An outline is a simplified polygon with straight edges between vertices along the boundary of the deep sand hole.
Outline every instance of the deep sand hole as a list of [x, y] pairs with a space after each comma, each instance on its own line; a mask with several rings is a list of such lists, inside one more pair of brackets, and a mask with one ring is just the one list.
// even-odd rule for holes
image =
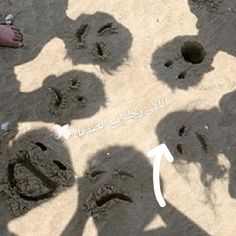
[[185, 61], [189, 62], [193, 64], [198, 64], [202, 63], [206, 55], [206, 52], [202, 45], [199, 42], [195, 41], [186, 41], [181, 48], [181, 53]]

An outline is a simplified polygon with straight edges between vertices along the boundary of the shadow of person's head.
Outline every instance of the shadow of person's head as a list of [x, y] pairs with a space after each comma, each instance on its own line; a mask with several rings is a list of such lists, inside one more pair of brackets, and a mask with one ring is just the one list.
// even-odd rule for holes
[[127, 28], [120, 23], [112, 16], [106, 13], [101, 12], [97, 12], [91, 15], [85, 14], [80, 15], [77, 19], [73, 21], [65, 22], [63, 31], [58, 32], [59, 37], [64, 41], [67, 50], [66, 57], [71, 59], [74, 65], [81, 64], [90, 64], [99, 65], [101, 69], [107, 72], [111, 72], [115, 70], [125, 62], [128, 57], [128, 53], [132, 43], [132, 38], [131, 34]]
[[[87, 169], [84, 176], [79, 181], [79, 203], [85, 214], [94, 218], [96, 224], [99, 232], [103, 232], [104, 234], [113, 232], [115, 234], [121, 232], [128, 232], [137, 233], [137, 230], [153, 217], [153, 209], [155, 209], [155, 199], [153, 191], [152, 178], [152, 168], [143, 153], [139, 152], [130, 146], [112, 146], [98, 152], [89, 160]], [[118, 225], [114, 224], [114, 220], [119, 221]], [[134, 228], [130, 229], [130, 221], [133, 225]]]
[[223, 178], [227, 170], [225, 166], [219, 163], [217, 156], [220, 149], [219, 137], [222, 141], [223, 138], [219, 129], [218, 125], [220, 118], [220, 114], [218, 108], [214, 108], [210, 110], [207, 110], [177, 111], [169, 114], [158, 123], [156, 129], [156, 134], [160, 142], [166, 144], [175, 158], [174, 165], [179, 173], [184, 175], [187, 180], [189, 180], [189, 164], [194, 164], [200, 168], [200, 178], [205, 188], [207, 194], [208, 200], [212, 200], [210, 191], [213, 183], [215, 180]]
[[[165, 208], [159, 208], [154, 194], [153, 183], [153, 172], [152, 168], [144, 154], [137, 150], [131, 146], [110, 146], [98, 152], [91, 157], [87, 164], [87, 168], [83, 176], [78, 180], [79, 196], [78, 209], [71, 221], [64, 231], [62, 235], [83, 235], [84, 229], [88, 218], [92, 216], [97, 229], [98, 235], [169, 235], [176, 233], [175, 235], [183, 235], [194, 231], [202, 235], [208, 235], [199, 227], [168, 202]], [[166, 226], [149, 230], [148, 226], [152, 221], [156, 215], [159, 215], [164, 222]], [[161, 187], [164, 185], [160, 178]], [[183, 225], [188, 226], [187, 229]]]
[[[80, 71], [73, 71], [67, 72], [58, 77], [53, 75], [48, 77], [44, 80], [43, 86], [38, 90], [31, 92], [30, 95], [34, 95], [35, 103], [37, 103], [36, 114], [37, 117], [34, 119], [40, 120], [46, 122], [52, 122], [60, 124], [65, 124], [69, 122], [74, 119], [82, 119], [90, 117], [96, 113], [103, 105], [105, 108], [106, 100], [104, 87], [101, 81], [94, 74]], [[29, 100], [31, 96], [27, 96]]]
[[[235, 100], [236, 92], [233, 91], [223, 95], [219, 102], [219, 108], [215, 107], [208, 110], [179, 111], [169, 114], [160, 121], [156, 128], [156, 133], [160, 143], [165, 142], [175, 157], [174, 165], [180, 173], [187, 173], [188, 169], [188, 164], [193, 163], [198, 166], [200, 163], [200, 178], [204, 186], [210, 189], [211, 185], [215, 180], [224, 178], [227, 171], [228, 173], [229, 183], [228, 190], [231, 198], [236, 198], [236, 189], [235, 185], [236, 173], [236, 164], [235, 157], [236, 153], [235, 149], [236, 115], [236, 107], [234, 102]], [[223, 153], [228, 160], [230, 164], [229, 170], [226, 169], [225, 165], [219, 163], [218, 154]]]
[[177, 88], [186, 90], [190, 87], [198, 85], [204, 77], [204, 75], [214, 69], [212, 63], [215, 56], [219, 51], [224, 51], [231, 55], [236, 56], [235, 44], [235, 40], [232, 36], [235, 32], [235, 10], [236, 8], [235, 1], [231, 0], [225, 1], [218, 0], [214, 1], [206, 0], [188, 0], [190, 10], [197, 18], [197, 22], [196, 27], [198, 31], [197, 35], [193, 36], [188, 35], [184, 36], [179, 36], [159, 47], [153, 54], [151, 66], [157, 78], [167, 84], [173, 90]]
[[25, 3], [24, 5], [16, 2], [6, 12], [12, 11], [16, 16], [16, 26], [19, 27], [24, 35], [24, 47], [17, 50], [6, 48], [0, 48], [1, 53], [4, 63], [12, 67], [25, 63], [34, 59], [41, 51], [46, 44], [52, 39], [57, 37], [63, 40], [67, 51], [65, 57], [71, 59], [74, 65], [81, 64], [90, 64], [99, 65], [101, 69], [110, 72], [114, 71], [126, 61], [132, 42], [132, 36], [128, 29], [116, 20], [113, 16], [103, 12], [97, 12], [93, 14], [80, 14], [77, 19], [73, 20], [67, 16], [68, 0], [35, 1]]
[[211, 65], [213, 58], [211, 51], [206, 50], [203, 42], [196, 36], [179, 36], [161, 46], [153, 53], [151, 67], [157, 79], [165, 83], [173, 90], [177, 89], [175, 88], [186, 90], [191, 87], [197, 86], [203, 78], [204, 74], [209, 72], [213, 69]]
[[[33, 208], [57, 196], [61, 192], [72, 186], [75, 182], [73, 169], [69, 153], [64, 144], [60, 141], [55, 142], [52, 138], [51, 133], [48, 129], [44, 128], [30, 131], [11, 140], [4, 149], [2, 154], [5, 158], [1, 159], [1, 187], [0, 191], [3, 195], [6, 204], [9, 210], [12, 214], [6, 218], [9, 221], [14, 218], [25, 214]], [[5, 222], [5, 230], [7, 230], [7, 222]]]

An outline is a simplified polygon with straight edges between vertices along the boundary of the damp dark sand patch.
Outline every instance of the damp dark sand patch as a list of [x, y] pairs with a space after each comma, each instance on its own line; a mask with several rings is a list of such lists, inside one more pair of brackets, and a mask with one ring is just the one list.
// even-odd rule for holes
[[105, 105], [105, 96], [103, 86], [99, 79], [92, 74], [78, 71], [72, 71], [67, 73], [66, 73], [59, 77], [53, 76], [48, 77], [45, 81], [43, 87], [40, 92], [40, 102], [36, 109], [36, 115], [40, 120], [50, 122], [54, 122], [62, 125], [69, 122], [73, 119], [84, 118], [89, 117], [98, 111], [100, 107]]
[[42, 135], [36, 135], [36, 137], [34, 132], [34, 136], [28, 135], [22, 137], [13, 144], [11, 148], [4, 153], [5, 158], [9, 161], [6, 166], [6, 175], [1, 183], [1, 193], [5, 195], [7, 204], [12, 213], [16, 216], [19, 216], [24, 214], [31, 209], [43, 202], [47, 201], [51, 198], [58, 195], [58, 193], [62, 191], [66, 188], [72, 186], [74, 182], [74, 173], [69, 161], [69, 157], [65, 151], [54, 150], [48, 143], [46, 140], [42, 140]]

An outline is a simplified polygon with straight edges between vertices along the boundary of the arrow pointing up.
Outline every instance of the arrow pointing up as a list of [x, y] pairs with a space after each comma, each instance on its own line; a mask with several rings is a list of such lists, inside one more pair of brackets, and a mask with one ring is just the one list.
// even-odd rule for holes
[[165, 207], [166, 205], [166, 204], [161, 192], [160, 181], [160, 167], [161, 157], [164, 156], [169, 163], [170, 161], [170, 163], [174, 161], [174, 158], [165, 144], [161, 144], [147, 153], [148, 157], [155, 157], [154, 161], [153, 172], [153, 184], [155, 196], [157, 200], [157, 201], [161, 207]]

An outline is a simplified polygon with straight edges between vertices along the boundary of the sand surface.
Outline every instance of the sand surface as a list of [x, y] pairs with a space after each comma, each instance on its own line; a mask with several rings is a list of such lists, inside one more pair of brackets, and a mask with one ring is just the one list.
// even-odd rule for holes
[[[84, 235], [115, 236], [157, 235], [184, 236], [210, 235], [219, 236], [234, 236], [236, 231], [236, 120], [236, 59], [236, 2], [232, 0], [145, 0], [113, 1], [97, 0], [0, 0], [0, 18], [2, 23], [6, 14], [11, 13], [16, 17], [14, 23], [24, 33], [24, 47], [19, 49], [0, 48], [0, 235], [39, 236], [55, 235], [72, 236]], [[148, 158], [146, 153], [161, 143], [165, 143], [175, 158], [172, 164], [163, 159], [161, 163], [161, 186], [167, 207], [161, 208], [155, 199], [152, 176], [154, 158]]]

